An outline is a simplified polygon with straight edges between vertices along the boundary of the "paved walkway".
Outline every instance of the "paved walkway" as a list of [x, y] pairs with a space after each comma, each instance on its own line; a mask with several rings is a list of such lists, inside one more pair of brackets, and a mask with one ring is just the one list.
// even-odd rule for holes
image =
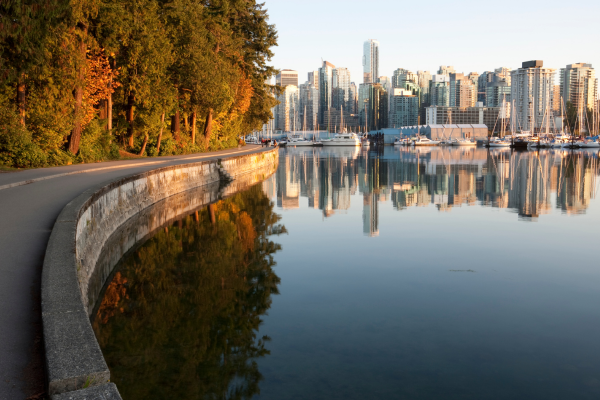
[[26, 399], [44, 391], [45, 380], [40, 299], [41, 270], [47, 243], [56, 218], [67, 203], [91, 186], [111, 181], [137, 173], [170, 165], [190, 163], [262, 151], [260, 146], [247, 146], [241, 149], [234, 149], [206, 154], [140, 159], [29, 170], [0, 174], [0, 304], [2, 308], [0, 312], [0, 400]]

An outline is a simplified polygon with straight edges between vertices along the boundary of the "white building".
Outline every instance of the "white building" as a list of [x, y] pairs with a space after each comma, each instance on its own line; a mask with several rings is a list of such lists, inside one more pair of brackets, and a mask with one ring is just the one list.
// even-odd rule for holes
[[552, 104], [555, 69], [548, 68], [544, 68], [541, 60], [522, 62], [522, 68], [511, 71], [511, 96], [514, 106], [511, 115], [513, 119], [513, 123], [517, 130], [530, 131], [539, 131], [549, 123], [552, 110]]

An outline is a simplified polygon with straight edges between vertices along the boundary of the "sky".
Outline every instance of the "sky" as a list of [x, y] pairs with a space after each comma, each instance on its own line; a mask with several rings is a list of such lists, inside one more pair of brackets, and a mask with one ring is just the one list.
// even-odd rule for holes
[[380, 41], [380, 76], [391, 76], [396, 68], [404, 68], [412, 71], [425, 70], [436, 73], [440, 65], [453, 65], [457, 71], [463, 73], [488, 71], [500, 67], [520, 68], [522, 61], [543, 60], [545, 67], [560, 69], [569, 64], [581, 62], [591, 63], [596, 69], [600, 68], [600, 29], [598, 25], [600, 13], [600, 0], [561, 1], [507, 0], [502, 2], [459, 0], [432, 0], [428, 2], [389, 0], [262, 0], [270, 17], [269, 22], [275, 25], [279, 36], [272, 63], [276, 68], [298, 70], [300, 83], [306, 81], [307, 72], [319, 69], [322, 59], [349, 69], [356, 84], [362, 83], [362, 47], [365, 40], [374, 39]]

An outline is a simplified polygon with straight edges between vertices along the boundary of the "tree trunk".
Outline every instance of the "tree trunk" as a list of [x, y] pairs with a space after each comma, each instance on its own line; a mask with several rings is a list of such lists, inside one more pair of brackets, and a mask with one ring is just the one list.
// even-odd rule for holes
[[206, 118], [206, 121], [204, 129], [205, 144], [205, 148], [208, 149], [212, 131], [212, 122], [213, 110], [209, 108], [208, 114]]
[[145, 151], [148, 140], [148, 135], [146, 132], [145, 136], [140, 153], [138, 154], [142, 157]]
[[84, 38], [87, 34], [87, 25], [80, 25], [83, 32], [80, 45], [80, 54], [82, 64], [79, 68], [77, 80], [77, 85], [74, 91], [75, 103], [74, 111], [75, 115], [75, 121], [68, 143], [68, 151], [75, 155], [79, 150], [82, 130], [83, 104], [82, 105], [83, 96], [85, 73], [85, 66], [87, 47]]
[[192, 140], [192, 144], [195, 144], [196, 138], [196, 122], [197, 118], [195, 110], [192, 114], [191, 119], [192, 117], [192, 130], [191, 134]]
[[179, 109], [172, 118], [171, 130], [177, 143], [179, 143], [180, 139], [180, 114]]
[[[112, 99], [112, 93], [110, 93], [109, 92], [107, 100], [106, 98], [107, 108], [106, 117], [107, 121], [106, 128], [110, 133], [112, 130], [112, 108], [113, 104]], [[112, 87], [112, 82], [110, 82], [108, 87]]]
[[20, 118], [20, 122], [24, 127], [25, 125], [26, 99], [26, 92], [25, 75], [22, 73], [17, 84], [17, 99], [18, 111]]
[[208, 210], [210, 218], [211, 224], [214, 225], [215, 225], [216, 221], [215, 212], [215, 208], [214, 204], [210, 204], [209, 206], [208, 204]]
[[184, 113], [184, 123], [185, 131], [188, 132], [189, 132], [189, 117], [187, 113]]
[[163, 112], [161, 116], [161, 124], [159, 133], [158, 138], [156, 152], [156, 156], [159, 156], [160, 152], [160, 148], [163, 130], [165, 117], [165, 112]]
[[133, 92], [130, 92], [127, 101], [126, 119], [128, 124], [127, 131], [128, 136], [129, 140], [129, 148], [133, 147], [134, 143], [134, 128], [133, 124], [134, 116], [134, 106], [135, 96]]

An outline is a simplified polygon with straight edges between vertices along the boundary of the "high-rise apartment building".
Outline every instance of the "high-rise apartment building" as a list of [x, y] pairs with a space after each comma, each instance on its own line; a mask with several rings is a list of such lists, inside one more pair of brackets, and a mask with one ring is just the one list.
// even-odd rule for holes
[[348, 112], [352, 114], [357, 114], [357, 110], [358, 90], [356, 84], [353, 82], [351, 82], [350, 87], [350, 92], [348, 106]]
[[553, 93], [555, 70], [550, 68], [544, 68], [542, 60], [534, 60], [536, 61], [522, 62], [522, 68], [511, 71], [511, 96], [514, 106], [511, 112], [511, 116], [514, 125], [518, 130], [533, 131], [539, 130], [548, 123], [548, 116], [552, 106]]
[[475, 72], [472, 72], [467, 75], [468, 79], [472, 82], [476, 89], [477, 87], [478, 89], [478, 85], [479, 73]]
[[331, 108], [332, 104], [332, 95], [333, 75], [333, 71], [336, 66], [326, 61], [324, 61], [322, 66], [319, 70], [319, 123], [322, 129], [326, 129], [324, 118], [324, 114]]
[[590, 109], [594, 109], [597, 98], [598, 82], [595, 76], [595, 71], [591, 64], [580, 63], [570, 64], [560, 70], [560, 92], [565, 105], [569, 102], [580, 112]]
[[368, 113], [369, 90], [370, 90], [371, 83], [367, 84], [359, 84], [358, 92], [357, 107], [357, 114], [359, 115], [360, 121], [362, 127], [366, 127], [366, 117]]
[[283, 87], [291, 85], [298, 87], [299, 82], [298, 79], [298, 72], [293, 70], [285, 69], [280, 71], [280, 72], [276, 77], [276, 84]]
[[415, 95], [412, 90], [397, 88], [393, 88], [393, 93], [390, 97], [390, 102], [389, 127], [397, 128], [407, 126], [413, 126], [418, 124], [419, 110], [419, 99], [418, 95]]
[[451, 107], [471, 107], [475, 106], [477, 95], [477, 87], [473, 82], [473, 81], [461, 73], [449, 73], [450, 81], [450, 95], [449, 102]]
[[431, 106], [450, 106], [450, 80], [448, 75], [439, 75], [433, 75], [430, 82], [429, 93], [429, 100]]
[[308, 82], [299, 86], [299, 101], [300, 99], [299, 112], [300, 117], [299, 121], [301, 128], [307, 130], [315, 130], [317, 125], [318, 120], [319, 90], [312, 84]]
[[553, 103], [552, 107], [554, 114], [554, 116], [559, 116], [561, 113], [562, 108], [561, 104], [561, 92], [560, 88], [561, 88], [560, 84], [553, 86]]
[[482, 102], [485, 106], [486, 104], [486, 98], [487, 84], [492, 80], [493, 76], [493, 72], [487, 71], [486, 71], [481, 74], [478, 76], [477, 102]]
[[363, 50], [363, 83], [367, 84], [370, 83], [376, 83], [379, 76], [379, 41], [370, 39], [364, 43]]
[[405, 88], [406, 82], [412, 82], [419, 85], [419, 77], [418, 73], [414, 73], [408, 70], [402, 68], [398, 68], [398, 69], [394, 71], [392, 78], [392, 88]]
[[276, 129], [285, 132], [289, 132], [295, 129], [299, 129], [300, 127], [298, 121], [299, 103], [298, 88], [293, 85], [286, 85], [283, 92], [278, 97], [279, 104], [276, 106], [275, 121]]

